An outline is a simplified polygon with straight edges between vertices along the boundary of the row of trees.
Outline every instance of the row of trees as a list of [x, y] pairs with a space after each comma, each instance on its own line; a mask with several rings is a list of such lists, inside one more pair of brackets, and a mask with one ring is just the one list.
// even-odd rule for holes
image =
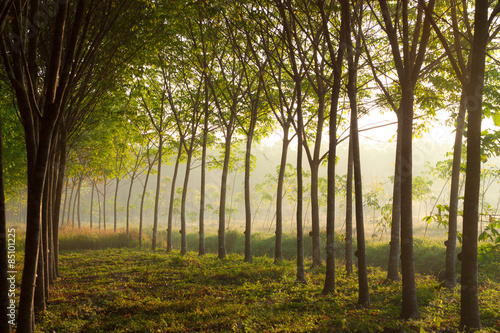
[[[138, 1], [6, 1], [2, 16], [2, 53], [4, 80], [24, 130], [27, 172], [27, 220], [25, 258], [18, 318], [18, 332], [33, 331], [35, 309], [43, 312], [51, 284], [58, 275], [57, 243], [67, 159], [71, 157], [80, 188], [84, 170], [93, 170], [93, 177], [105, 184], [113, 178], [117, 190], [124, 173], [128, 173], [131, 188], [140, 174], [141, 164], [145, 162], [145, 184], [156, 174], [152, 250], [156, 249], [164, 160], [174, 160], [167, 223], [167, 251], [172, 249], [173, 200], [181, 166], [185, 168], [180, 204], [181, 254], [186, 252], [186, 206], [191, 170], [200, 167], [199, 253], [204, 255], [204, 225], [206, 205], [206, 169], [221, 168], [218, 220], [218, 257], [225, 259], [229, 172], [235, 162], [233, 148], [238, 143], [244, 143], [245, 261], [252, 261], [251, 245], [252, 221], [251, 192], [252, 146], [274, 130], [281, 134], [282, 148], [276, 188], [275, 261], [282, 261], [283, 200], [290, 142], [297, 140], [296, 188], [297, 281], [305, 283], [303, 248], [304, 158], [309, 166], [313, 250], [312, 267], [321, 266], [319, 171], [322, 165], [327, 164], [326, 275], [323, 293], [335, 292], [335, 257], [334, 248], [336, 177], [336, 147], [344, 137], [338, 129], [349, 126], [349, 155], [346, 193], [355, 195], [359, 292], [359, 304], [370, 304], [364, 244], [363, 204], [358, 117], [376, 108], [395, 111], [398, 121], [388, 279], [398, 280], [400, 250], [403, 296], [401, 316], [408, 319], [418, 315], [413, 254], [412, 140], [415, 133], [439, 109], [456, 106], [456, 135], [451, 194], [446, 280], [450, 287], [455, 286], [456, 223], [462, 137], [467, 122], [467, 157], [463, 228], [461, 329], [480, 328], [477, 287], [477, 240], [483, 106], [483, 92], [494, 94], [493, 89], [485, 89], [486, 57], [495, 40], [500, 2], [492, 7], [487, 0], [477, 0], [473, 9], [464, 2], [408, 1], [326, 1], [256, 0], [243, 3], [228, 1], [206, 1], [153, 3]], [[348, 194], [346, 208], [346, 247], [348, 271], [352, 273], [352, 198]], [[208, 148], [220, 150], [220, 158], [212, 159], [207, 153]], [[493, 103], [488, 103], [485, 114], [496, 115]], [[114, 174], [104, 169], [113, 163]], [[487, 70], [495, 72], [494, 64]]]

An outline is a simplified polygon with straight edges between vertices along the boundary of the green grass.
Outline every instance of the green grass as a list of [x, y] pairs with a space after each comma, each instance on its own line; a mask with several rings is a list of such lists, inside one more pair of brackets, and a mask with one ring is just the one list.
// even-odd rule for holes
[[[283, 241], [284, 261], [280, 266], [273, 263], [274, 236], [254, 233], [252, 240], [254, 263], [243, 263], [244, 234], [232, 230], [227, 233], [228, 257], [225, 261], [217, 259], [217, 235], [206, 236], [207, 255], [201, 258], [193, 251], [182, 257], [177, 251], [181, 236], [174, 232], [174, 252], [165, 253], [166, 232], [161, 230], [159, 250], [153, 254], [150, 250], [150, 235], [143, 235], [143, 249], [138, 248], [137, 232], [132, 231], [128, 238], [124, 232], [78, 230], [64, 229], [60, 235], [60, 267], [62, 276], [51, 289], [48, 311], [38, 315], [37, 332], [178, 332], [201, 331], [228, 332], [400, 332], [456, 332], [459, 323], [460, 285], [453, 292], [443, 288], [436, 276], [444, 267], [444, 246], [442, 241], [432, 241], [415, 238], [415, 261], [420, 318], [408, 321], [398, 319], [401, 303], [401, 282], [385, 282], [388, 251], [388, 243], [371, 241], [366, 244], [372, 305], [366, 309], [357, 306], [357, 283], [356, 274], [347, 278], [344, 268], [344, 245], [339, 235], [336, 240], [337, 269], [336, 274], [337, 293], [327, 296], [321, 295], [326, 269], [307, 270], [307, 285], [295, 284], [295, 268], [296, 242], [294, 234], [286, 234]], [[489, 252], [488, 246], [481, 246], [480, 277], [480, 308], [484, 332], [500, 332], [500, 266], [497, 253]], [[195, 251], [198, 245], [198, 234], [188, 234], [188, 249]], [[305, 237], [306, 258], [310, 257], [310, 237]], [[23, 238], [19, 232], [17, 245], [22, 248]], [[18, 264], [23, 260], [19, 251]], [[306, 259], [306, 268], [311, 265]]]
[[[192, 252], [182, 257], [177, 251], [168, 254], [161, 250], [154, 253], [149, 250], [123, 248], [119, 249], [67, 251], [61, 253], [61, 277], [52, 289], [47, 313], [39, 314], [37, 332], [179, 332], [202, 331], [228, 332], [387, 332], [456, 331], [459, 321], [459, 289], [449, 291], [441, 287], [434, 277], [419, 274], [417, 284], [421, 318], [405, 321], [398, 319], [401, 300], [401, 286], [399, 282], [385, 283], [385, 271], [378, 268], [369, 268], [372, 305], [366, 309], [357, 306], [357, 275], [346, 277], [341, 262], [337, 263], [337, 290], [334, 295], [326, 296], [321, 295], [324, 278], [324, 268], [306, 272], [307, 284], [295, 284], [295, 262], [286, 260], [280, 265], [273, 264], [273, 260], [265, 256], [255, 258], [253, 263], [244, 263], [240, 255], [231, 253], [226, 260], [219, 260], [214, 253], [201, 257]], [[490, 281], [490, 285], [481, 288], [481, 313], [485, 332], [494, 332], [500, 329], [499, 307], [500, 285]]]

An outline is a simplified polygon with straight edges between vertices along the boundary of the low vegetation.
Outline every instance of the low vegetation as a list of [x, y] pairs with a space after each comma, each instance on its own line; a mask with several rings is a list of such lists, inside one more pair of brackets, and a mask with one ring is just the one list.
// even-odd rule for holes
[[[324, 267], [306, 273], [308, 284], [295, 284], [295, 264], [291, 248], [286, 251], [287, 260], [276, 266], [265, 250], [272, 242], [272, 238], [255, 235], [253, 263], [244, 263], [236, 245], [226, 260], [217, 259], [215, 246], [207, 242], [209, 254], [200, 258], [194, 251], [182, 257], [177, 250], [167, 254], [164, 248], [152, 253], [149, 249], [139, 249], [134, 241], [120, 242], [121, 237], [127, 238], [126, 233], [104, 233], [97, 237], [88, 232], [66, 232], [61, 235], [61, 277], [51, 290], [48, 311], [40, 314], [37, 323], [37, 332], [186, 332], [190, 331], [243, 332], [335, 332], [343, 331], [360, 332], [455, 332], [459, 323], [460, 287], [452, 291], [445, 289], [434, 274], [438, 272], [433, 263], [441, 262], [442, 251], [437, 243], [420, 240], [416, 242], [417, 270], [428, 270], [417, 275], [420, 318], [406, 321], [398, 319], [401, 300], [401, 282], [386, 282], [383, 267], [385, 255], [384, 243], [373, 243], [368, 246], [370, 290], [372, 303], [367, 309], [357, 306], [357, 275], [346, 276], [342, 257], [337, 263], [337, 292], [333, 295], [321, 295], [324, 278]], [[484, 333], [500, 331], [500, 298], [499, 264], [486, 259], [481, 266], [480, 283], [480, 306]], [[429, 265], [419, 265], [421, 255]], [[236, 233], [229, 233], [229, 237], [241, 237]], [[339, 239], [339, 254], [342, 245]]]

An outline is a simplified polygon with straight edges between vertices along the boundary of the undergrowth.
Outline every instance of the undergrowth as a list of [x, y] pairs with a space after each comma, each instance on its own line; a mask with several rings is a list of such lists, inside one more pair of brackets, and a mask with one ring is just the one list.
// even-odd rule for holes
[[[61, 279], [52, 287], [48, 311], [39, 314], [37, 332], [187, 332], [198, 331], [233, 332], [455, 332], [459, 322], [459, 289], [452, 291], [443, 288], [435, 278], [427, 275], [417, 275], [417, 282], [420, 318], [406, 321], [398, 318], [401, 304], [401, 282], [385, 282], [385, 272], [379, 268], [369, 267], [371, 306], [364, 308], [357, 305], [357, 283], [356, 274], [347, 277], [341, 262], [337, 262], [336, 293], [326, 296], [321, 294], [325, 275], [324, 267], [306, 272], [307, 284], [295, 283], [295, 262], [286, 260], [277, 266], [268, 256], [255, 257], [253, 263], [244, 263], [240, 255], [230, 253], [226, 260], [219, 260], [214, 253], [201, 257], [192, 251], [182, 257], [177, 251], [167, 254], [164, 250], [121, 249], [67, 252], [61, 254]], [[498, 283], [492, 283], [480, 293], [484, 332], [494, 332], [500, 329], [499, 306], [500, 289]]]

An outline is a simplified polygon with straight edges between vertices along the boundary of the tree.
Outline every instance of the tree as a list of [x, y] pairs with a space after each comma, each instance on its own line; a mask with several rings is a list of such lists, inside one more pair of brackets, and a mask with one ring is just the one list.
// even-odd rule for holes
[[[358, 280], [359, 290], [358, 305], [367, 306], [370, 304], [370, 297], [368, 283], [365, 243], [363, 211], [363, 201], [359, 136], [357, 117], [358, 119], [358, 112], [357, 98], [358, 92], [357, 69], [359, 62], [361, 41], [359, 32], [355, 30], [355, 43], [352, 42], [350, 29], [351, 25], [351, 18], [348, 12], [345, 18], [347, 20], [345, 33], [349, 35], [347, 42], [348, 78], [347, 87], [350, 105], [351, 117], [350, 142], [352, 139], [352, 154], [354, 171], [356, 215], [357, 249], [355, 254], [358, 259]], [[358, 23], [355, 25], [359, 30], [362, 16], [362, 3], [360, 0], [355, 8], [355, 19]]]
[[302, 85], [304, 74], [303, 66], [298, 63], [296, 55], [296, 47], [294, 41], [294, 35], [296, 32], [296, 22], [291, 1], [277, 1], [276, 5], [278, 9], [279, 15], [281, 21], [283, 38], [285, 41], [285, 47], [291, 66], [291, 72], [287, 72], [294, 83], [294, 93], [296, 97], [296, 114], [295, 131], [298, 133], [297, 138], [297, 160], [296, 164], [297, 172], [297, 209], [296, 213], [297, 253], [297, 276], [296, 281], [300, 283], [306, 283], [304, 267], [303, 246], [303, 175], [302, 173], [303, 169], [302, 165], [303, 159], [303, 138], [302, 133], [304, 126], [303, 122], [302, 105], [303, 100]]
[[[25, 259], [21, 290], [18, 332], [31, 332], [34, 326], [33, 315], [33, 299], [38, 260], [42, 217], [40, 211], [53, 135], [57, 132], [56, 125], [59, 120], [64, 120], [64, 114], [70, 111], [68, 104], [79, 83], [91, 76], [91, 70], [98, 71], [94, 66], [103, 40], [116, 24], [117, 17], [133, 8], [134, 1], [117, 3], [112, 13], [107, 9], [114, 1], [86, 2], [82, 1], [54, 3], [50, 16], [37, 0], [25, 4], [14, 1], [10, 15], [10, 21], [5, 27], [0, 48], [7, 75], [15, 94], [20, 116], [25, 132], [25, 139], [28, 158], [28, 199]], [[130, 25], [133, 20], [129, 20], [121, 29], [114, 37], [126, 35], [130, 30]], [[92, 24], [96, 29], [85, 29], [86, 24]], [[83, 84], [84, 89], [89, 88]]]
[[[193, 155], [195, 151], [198, 128], [202, 114], [199, 109], [202, 94], [203, 80], [197, 80], [198, 77], [189, 72], [185, 67], [177, 72], [174, 68], [170, 69], [180, 76], [172, 78], [167, 86], [168, 101], [171, 109], [174, 116], [178, 134], [181, 139], [180, 142], [187, 155], [185, 171], [181, 197], [181, 209], [180, 213], [181, 217], [181, 254], [187, 254], [186, 217], [186, 208], [188, 187]], [[186, 61], [186, 55], [181, 53], [176, 64]], [[178, 81], [173, 83], [177, 86], [172, 88], [172, 81]]]
[[327, 173], [327, 236], [326, 252], [327, 254], [326, 265], [326, 273], [323, 294], [332, 293], [335, 291], [335, 210], [335, 192], [336, 188], [335, 183], [336, 178], [335, 172], [337, 137], [337, 127], [338, 105], [341, 87], [342, 77], [342, 67], [346, 48], [350, 39], [349, 26], [350, 5], [348, 0], [342, 0], [341, 5], [340, 40], [336, 54], [334, 48], [329, 32], [328, 25], [328, 16], [325, 7], [325, 1], [320, 1], [319, 3], [322, 25], [331, 61], [331, 65], [334, 72], [330, 108], [329, 135], [329, 143]]
[[468, 115], [467, 138], [467, 161], [463, 221], [463, 234], [462, 251], [458, 258], [462, 260], [461, 277], [461, 312], [460, 329], [468, 331], [477, 330], [481, 327], [479, 311], [478, 294], [478, 248], [478, 207], [481, 167], [481, 131], [483, 92], [485, 73], [486, 51], [489, 33], [488, 28], [495, 17], [500, 11], [500, 1], [488, 17], [489, 2], [482, 0], [478, 0], [475, 4], [474, 29], [474, 38], [472, 43], [471, 60], [471, 75], [466, 86], [467, 99], [466, 104]]
[[[421, 6], [417, 6], [413, 35], [409, 27], [410, 12], [409, 1], [401, 1], [401, 7], [389, 8], [387, 1], [379, 0], [380, 7], [383, 23], [383, 28], [389, 40], [393, 59], [399, 80], [399, 86], [401, 93], [398, 110], [398, 129], [401, 128], [400, 136], [398, 136], [401, 146], [401, 256], [403, 282], [402, 305], [401, 317], [406, 319], [418, 316], [418, 309], [416, 293], [415, 272], [413, 254], [412, 209], [412, 149], [414, 102], [414, 91], [425, 56], [427, 46], [430, 36], [431, 24], [428, 15], [423, 14], [424, 10]], [[428, 5], [432, 12], [435, 1], [431, 0]], [[393, 10], [398, 11], [394, 14], [394, 22], [391, 14]], [[403, 37], [400, 43], [399, 36]]]

